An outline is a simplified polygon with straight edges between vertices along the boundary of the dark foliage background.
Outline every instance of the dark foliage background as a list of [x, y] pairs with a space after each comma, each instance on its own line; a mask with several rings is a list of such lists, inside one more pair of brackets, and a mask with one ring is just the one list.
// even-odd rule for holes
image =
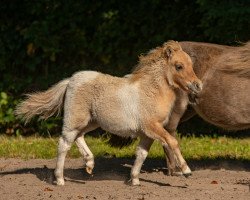
[[[0, 7], [0, 99], [0, 132], [8, 132], [14, 134], [26, 132], [23, 127], [13, 115], [13, 108], [22, 93], [34, 91], [38, 89], [45, 89], [61, 79], [69, 76], [76, 71], [89, 69], [96, 70], [115, 75], [123, 75], [130, 72], [131, 68], [136, 64], [138, 55], [147, 51], [170, 39], [200, 41], [228, 44], [233, 44], [249, 40], [250, 32], [250, 0], [216, 0], [212, 1], [206, 0], [187, 1], [181, 0], [140, 0], [136, 1], [128, 0], [124, 1], [112, 0], [106, 1], [74, 0], [38, 0], [34, 1], [26, 0], [1, 0]], [[52, 123], [41, 125], [34, 129], [38, 131], [52, 129], [58, 126], [52, 118]]]

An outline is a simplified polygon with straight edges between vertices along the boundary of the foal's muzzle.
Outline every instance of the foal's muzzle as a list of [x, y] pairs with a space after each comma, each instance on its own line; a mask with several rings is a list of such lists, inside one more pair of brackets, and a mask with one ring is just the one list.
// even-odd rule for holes
[[191, 82], [187, 85], [189, 86], [187, 86], [190, 92], [188, 95], [189, 98], [189, 102], [192, 104], [198, 104], [198, 100], [199, 96], [198, 95], [202, 90], [202, 84], [203, 83], [199, 82], [194, 81], [194, 82], [191, 83]]
[[202, 88], [202, 83], [200, 82], [195, 81], [193, 82], [189, 82], [187, 86], [189, 90], [191, 93], [196, 95], [197, 94], [200, 92], [201, 92]]

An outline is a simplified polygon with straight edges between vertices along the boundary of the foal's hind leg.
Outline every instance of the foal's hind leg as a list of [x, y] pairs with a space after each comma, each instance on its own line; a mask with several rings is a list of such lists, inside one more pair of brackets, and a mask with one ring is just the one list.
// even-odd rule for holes
[[139, 145], [137, 146], [136, 155], [136, 159], [133, 166], [131, 170], [131, 177], [132, 185], [140, 185], [139, 179], [139, 175], [142, 165], [146, 158], [148, 154], [148, 152], [153, 142], [153, 140], [152, 139], [147, 137], [148, 136], [142, 136]]
[[85, 141], [83, 136], [81, 136], [76, 139], [76, 143], [78, 147], [80, 152], [83, 156], [85, 161], [86, 161], [86, 172], [90, 174], [92, 174], [92, 173], [94, 166], [94, 158], [93, 154], [88, 147]]
[[91, 151], [87, 145], [84, 139], [84, 134], [86, 134], [86, 133], [96, 129], [99, 126], [96, 124], [90, 124], [84, 129], [84, 133], [79, 134], [76, 139], [76, 144], [80, 152], [83, 156], [85, 162], [86, 168], [87, 173], [92, 174], [92, 173], [94, 166], [94, 157]]
[[65, 158], [68, 151], [72, 145], [72, 144], [79, 133], [80, 132], [76, 130], [70, 131], [63, 130], [63, 135], [59, 138], [58, 151], [57, 161], [56, 168], [54, 173], [56, 178], [56, 181], [57, 185], [64, 185], [64, 179], [63, 174]]

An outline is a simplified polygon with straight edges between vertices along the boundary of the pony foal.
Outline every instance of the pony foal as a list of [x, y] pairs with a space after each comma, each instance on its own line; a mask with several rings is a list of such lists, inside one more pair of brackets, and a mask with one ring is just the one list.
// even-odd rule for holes
[[94, 167], [94, 158], [83, 137], [88, 132], [99, 127], [109, 132], [125, 137], [140, 137], [140, 142], [137, 148], [136, 155], [136, 159], [131, 171], [131, 177], [132, 185], [140, 185], [138, 176], [142, 165], [146, 158], [151, 145], [154, 139], [160, 140], [163, 144], [168, 146], [174, 153], [181, 168], [183, 174], [189, 174], [191, 172], [180, 152], [177, 140], [164, 129], [164, 124], [168, 123], [172, 108], [176, 99], [175, 90], [180, 88], [185, 91], [196, 94], [201, 91], [202, 84], [193, 71], [190, 57], [183, 51], [178, 43], [173, 41], [170, 41], [151, 51], [145, 56], [141, 56], [138, 65], [129, 77], [125, 78], [116, 77], [93, 71], [83, 71], [75, 73], [72, 77], [64, 80], [55, 85], [46, 91], [28, 95], [28, 98], [19, 104], [16, 109], [16, 114], [20, 116], [27, 122], [35, 115], [40, 115], [40, 118], [45, 119], [61, 111], [62, 107], [64, 108], [64, 114], [62, 135], [59, 140], [57, 163], [56, 165], [55, 174], [57, 185], [64, 185], [63, 170], [66, 155], [72, 144], [75, 141], [86, 162], [86, 171], [91, 174]]

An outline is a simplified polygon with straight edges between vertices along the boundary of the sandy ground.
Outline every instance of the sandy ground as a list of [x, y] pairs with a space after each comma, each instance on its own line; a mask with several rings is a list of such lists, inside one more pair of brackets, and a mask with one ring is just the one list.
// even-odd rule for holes
[[131, 186], [126, 183], [128, 179], [133, 159], [103, 158], [96, 160], [96, 167], [92, 176], [88, 175], [82, 167], [83, 165], [82, 159], [66, 159], [65, 174], [66, 181], [65, 186], [58, 186], [54, 185], [54, 180], [53, 171], [55, 164], [55, 160], [39, 160], [37, 159], [24, 161], [19, 159], [0, 159], [0, 200], [26, 199], [61, 199], [69, 200], [72, 199], [122, 199], [143, 200], [166, 199], [173, 200], [177, 199], [200, 200], [216, 199], [220, 200], [225, 199], [250, 200], [250, 162], [241, 163], [240, 161], [225, 161], [211, 162], [203, 161], [189, 162], [189, 164], [194, 171], [192, 176], [188, 178], [182, 177], [171, 177], [164, 174], [166, 172], [164, 160], [159, 160], [147, 159], [143, 167], [141, 175], [141, 186]]

